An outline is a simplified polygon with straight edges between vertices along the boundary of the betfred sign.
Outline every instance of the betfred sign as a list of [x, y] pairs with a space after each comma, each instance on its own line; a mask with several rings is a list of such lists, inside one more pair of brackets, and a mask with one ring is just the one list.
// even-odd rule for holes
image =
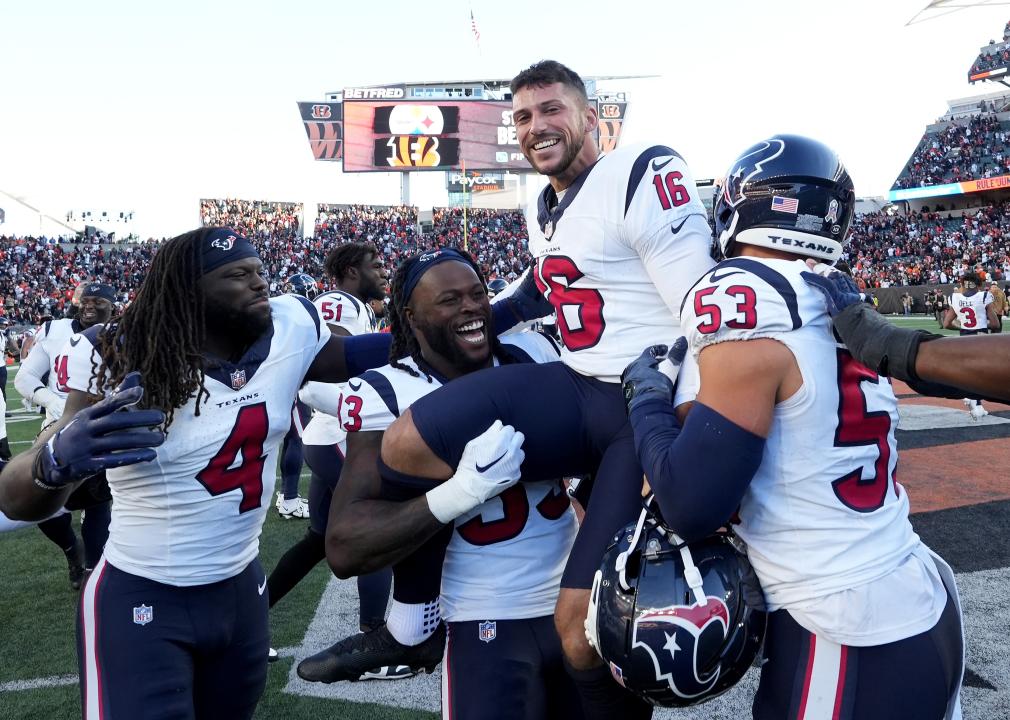
[[405, 88], [402, 86], [391, 86], [389, 87], [357, 88], [348, 88], [343, 91], [343, 100], [390, 100], [403, 99], [405, 96]]
[[499, 173], [481, 172], [447, 172], [447, 189], [449, 193], [480, 192], [497, 191], [505, 189], [504, 175]]

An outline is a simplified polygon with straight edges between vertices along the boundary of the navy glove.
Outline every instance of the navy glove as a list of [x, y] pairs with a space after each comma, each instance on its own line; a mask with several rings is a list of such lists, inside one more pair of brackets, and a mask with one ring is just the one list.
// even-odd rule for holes
[[848, 306], [865, 301], [864, 296], [849, 276], [840, 272], [832, 272], [826, 276], [819, 275], [813, 272], [803, 271], [801, 275], [807, 284], [821, 292], [824, 296], [826, 302], [829, 315], [833, 318]]
[[[655, 345], [645, 349], [642, 354], [627, 367], [622, 375], [622, 387], [628, 413], [646, 399], [658, 398], [672, 404], [673, 397], [674, 381], [687, 352], [687, 339], [680, 336], [670, 349], [665, 345]], [[672, 376], [657, 369], [663, 359], [669, 360], [672, 370]]]
[[112, 394], [101, 401], [78, 412], [72, 421], [53, 436], [37, 453], [33, 470], [33, 476], [37, 485], [47, 490], [56, 490], [111, 468], [152, 460], [157, 456], [153, 448], [163, 444], [165, 437], [164, 432], [152, 428], [163, 423], [166, 418], [161, 410], [130, 410], [143, 396], [139, 371], [128, 374]]

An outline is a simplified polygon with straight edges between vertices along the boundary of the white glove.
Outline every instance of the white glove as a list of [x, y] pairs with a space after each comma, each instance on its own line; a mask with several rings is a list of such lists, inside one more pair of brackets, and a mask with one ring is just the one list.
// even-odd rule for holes
[[442, 484], [426, 493], [426, 498], [431, 512], [441, 523], [449, 523], [515, 484], [520, 479], [520, 467], [525, 457], [522, 447], [524, 434], [497, 420], [485, 431], [466, 445], [455, 474]]

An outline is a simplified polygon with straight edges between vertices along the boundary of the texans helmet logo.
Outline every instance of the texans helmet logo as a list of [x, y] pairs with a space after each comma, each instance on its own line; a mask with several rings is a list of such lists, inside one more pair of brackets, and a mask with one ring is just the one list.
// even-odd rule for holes
[[708, 596], [706, 605], [672, 606], [643, 613], [633, 622], [632, 651], [640, 648], [650, 655], [657, 680], [667, 682], [674, 693], [686, 699], [697, 697], [711, 690], [719, 679], [721, 668], [717, 666], [704, 672], [699, 667], [699, 657], [713, 657], [726, 638], [729, 630], [729, 610], [721, 599]]
[[229, 236], [226, 238], [217, 238], [211, 242], [211, 247], [225, 251], [231, 250], [236, 240], [235, 236]]
[[747, 198], [744, 191], [750, 179], [764, 170], [766, 165], [782, 155], [785, 147], [785, 142], [777, 137], [770, 140], [763, 141], [750, 152], [740, 157], [739, 162], [725, 182], [723, 188], [724, 201], [733, 208]]

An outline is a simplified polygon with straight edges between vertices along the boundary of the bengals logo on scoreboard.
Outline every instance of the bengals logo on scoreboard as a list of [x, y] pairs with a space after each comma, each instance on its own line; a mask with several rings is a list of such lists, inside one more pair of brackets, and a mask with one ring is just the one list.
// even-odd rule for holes
[[441, 157], [438, 151], [439, 143], [439, 138], [426, 136], [395, 136], [390, 138], [386, 144], [390, 149], [390, 156], [385, 159], [391, 167], [435, 167], [441, 165]]
[[604, 118], [612, 119], [621, 117], [621, 110], [619, 105], [611, 103], [606, 103], [601, 105], [600, 110], [600, 116]]
[[313, 119], [329, 119], [331, 116], [331, 108], [329, 105], [321, 104], [312, 105], [311, 114]]

